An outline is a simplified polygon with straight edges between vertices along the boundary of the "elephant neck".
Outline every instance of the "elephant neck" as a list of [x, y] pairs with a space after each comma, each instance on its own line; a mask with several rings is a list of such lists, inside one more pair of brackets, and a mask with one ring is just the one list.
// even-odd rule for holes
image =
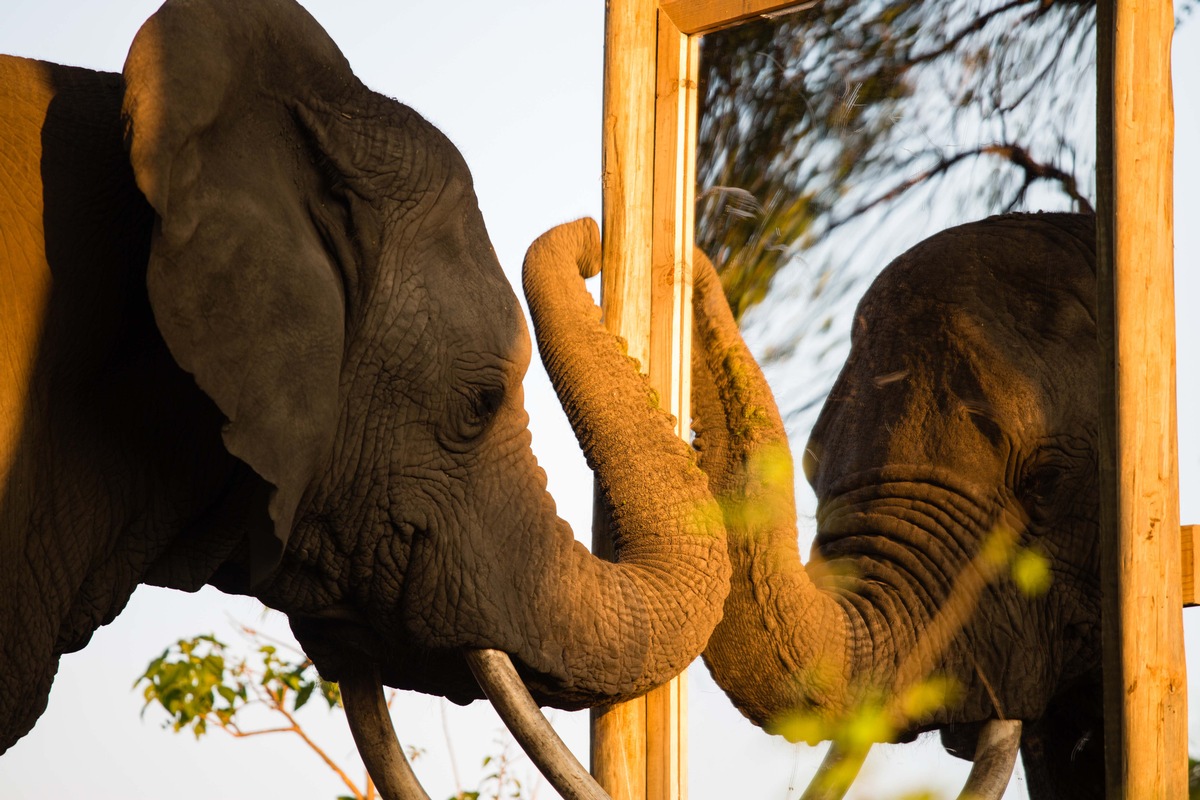
[[0, 698], [0, 736], [21, 736], [42, 710], [59, 654], [81, 648], [97, 627], [113, 619], [177, 535], [195, 525], [229, 481], [234, 462], [220, 447], [221, 416], [170, 356], [158, 332], [146, 298], [145, 277], [153, 214], [135, 185], [124, 148], [120, 76], [0, 56], [0, 107], [12, 110], [0, 128], [3, 240], [0, 244], [0, 345], [8, 358], [0, 360], [0, 565], [0, 597], [22, 599], [19, 603], [0, 603], [0, 643], [8, 688]]

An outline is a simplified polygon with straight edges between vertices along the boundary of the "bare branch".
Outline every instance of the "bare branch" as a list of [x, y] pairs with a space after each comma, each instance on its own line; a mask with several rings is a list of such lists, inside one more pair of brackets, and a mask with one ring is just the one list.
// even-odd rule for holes
[[957, 165], [981, 155], [992, 155], [1007, 161], [1022, 170], [1025, 178], [1022, 191], [1035, 181], [1044, 180], [1057, 182], [1065, 193], [1075, 201], [1080, 211], [1094, 213], [1091, 203], [1079, 190], [1074, 174], [1055, 165], [1036, 161], [1023, 146], [1012, 143], [994, 143], [971, 148], [941, 158], [932, 166], [902, 181], [883, 193], [868, 201], [857, 206], [844, 216], [831, 221], [827, 230], [833, 230], [877, 207], [894, 201], [913, 188], [947, 172]]
[[904, 63], [909, 66], [914, 66], [938, 59], [952, 52], [968, 37], [983, 30], [994, 19], [1024, 5], [1035, 4], [1036, 8], [1033, 13], [1033, 19], [1045, 13], [1046, 4], [1040, 0], [1010, 0], [1010, 2], [989, 11], [981, 14], [949, 38], [940, 46], [932, 50], [905, 59]]

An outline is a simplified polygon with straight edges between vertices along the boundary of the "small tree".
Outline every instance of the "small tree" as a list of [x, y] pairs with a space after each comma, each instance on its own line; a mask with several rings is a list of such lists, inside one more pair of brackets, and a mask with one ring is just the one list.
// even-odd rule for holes
[[[239, 628], [252, 647], [252, 655], [240, 655], [211, 633], [178, 640], [152, 661], [133, 685], [142, 689], [144, 711], [155, 703], [169, 715], [167, 724], [176, 734], [189, 729], [198, 741], [214, 729], [238, 739], [277, 733], [294, 736], [339, 778], [350, 794], [338, 796], [338, 800], [372, 800], [379, 795], [368, 774], [356, 783], [347, 768], [336, 762], [299, 722], [296, 712], [318, 697], [331, 712], [343, 708], [338, 684], [322, 680], [310, 659], [297, 649], [244, 625]], [[512, 766], [523, 754], [511, 752], [511, 740], [502, 735], [496, 739], [497, 752], [483, 759], [484, 772], [477, 791], [458, 790], [448, 800], [521, 800], [526, 796]], [[247, 720], [246, 709], [261, 708], [278, 723], [253, 727]], [[412, 747], [406, 749], [408, 758], [415, 761], [425, 751]], [[388, 697], [389, 708], [395, 697], [394, 691]]]
[[[236, 738], [286, 733], [297, 738], [333, 771], [351, 793], [338, 799], [369, 800], [377, 795], [369, 776], [365, 776], [361, 786], [312, 738], [296, 718], [296, 713], [317, 695], [330, 710], [342, 707], [338, 685], [320, 679], [310, 660], [282, 643], [272, 642], [253, 629], [243, 626], [241, 631], [257, 645], [253, 659], [233, 656], [226, 644], [210, 634], [179, 640], [154, 659], [135, 683], [135, 687], [143, 685], [144, 709], [157, 702], [170, 716], [169, 726], [177, 733], [189, 729], [198, 740], [214, 728]], [[245, 709], [257, 706], [266, 709], [283, 724], [261, 727], [243, 727]]]

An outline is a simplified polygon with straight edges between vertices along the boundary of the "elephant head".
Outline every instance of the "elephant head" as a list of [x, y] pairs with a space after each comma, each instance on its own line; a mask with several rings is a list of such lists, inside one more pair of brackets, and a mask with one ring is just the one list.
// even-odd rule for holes
[[[287, 614], [300, 641], [329, 680], [377, 670], [387, 684], [467, 701], [482, 695], [463, 654], [483, 647], [510, 653], [540, 702], [572, 709], [637, 695], [672, 676], [698, 655], [718, 617], [728, 577], [722, 518], [692, 453], [616, 339], [605, 332], [577, 270], [599, 261], [597, 226], [586, 220], [556, 229], [532, 245], [526, 264], [526, 289], [544, 340], [545, 361], [612, 513], [619, 563], [592, 557], [559, 517], [532, 452], [520, 384], [532, 354], [528, 329], [487, 237], [467, 166], [448, 139], [411, 109], [365, 88], [317, 22], [291, 0], [170, 0], [140, 29], [121, 78], [15, 59], [2, 62], [5, 90], [33, 92], [39, 112], [21, 123], [45, 186], [24, 186], [0, 167], [6, 197], [97, 197], [96, 208], [63, 206], [64, 227], [88, 231], [62, 244], [30, 214], [21, 251], [2, 251], [14, 270], [55, 276], [45, 308], [29, 303], [46, 327], [28, 374], [29, 402], [4, 484], [4, 543], [20, 542], [31, 573], [2, 591], [53, 584], [61, 597], [18, 620], [0, 613], [4, 645], [8, 684], [35, 686], [35, 699], [2, 708], [0, 751], [33, 726], [60, 653], [83, 646], [92, 630], [115, 615], [141, 580], [193, 591], [204, 583], [253, 595]], [[59, 141], [90, 155], [72, 169], [59, 168]], [[22, 635], [30, 654], [11, 650]], [[53, 553], [43, 572], [36, 553]]]
[[1023, 721], [1022, 749], [1034, 796], [1102, 795], [1104, 775], [1100, 688], [1097, 447], [1099, 366], [1095, 322], [1094, 223], [1092, 217], [1064, 214], [1002, 216], [940, 232], [899, 257], [880, 274], [856, 309], [848, 358], [828, 397], [804, 453], [803, 468], [818, 497], [817, 534], [807, 569], [797, 551], [792, 462], [780, 416], [761, 372], [742, 343], [711, 265], [698, 255], [693, 395], [701, 462], [725, 511], [733, 579], [724, 614], [703, 656], [715, 679], [751, 722], [794, 739], [834, 738], [844, 720], [865, 713], [884, 720], [876, 737], [901, 740], [938, 728], [951, 752], [969, 759], [982, 729], [994, 720]]

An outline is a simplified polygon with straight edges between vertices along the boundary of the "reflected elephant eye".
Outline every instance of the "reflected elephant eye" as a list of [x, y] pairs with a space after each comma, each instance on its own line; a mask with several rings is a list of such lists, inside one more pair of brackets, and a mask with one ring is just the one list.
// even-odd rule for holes
[[1027, 509], [1035, 516], [1051, 505], [1062, 480], [1063, 472], [1061, 468], [1053, 464], [1043, 464], [1029, 471], [1021, 483], [1021, 498]]

